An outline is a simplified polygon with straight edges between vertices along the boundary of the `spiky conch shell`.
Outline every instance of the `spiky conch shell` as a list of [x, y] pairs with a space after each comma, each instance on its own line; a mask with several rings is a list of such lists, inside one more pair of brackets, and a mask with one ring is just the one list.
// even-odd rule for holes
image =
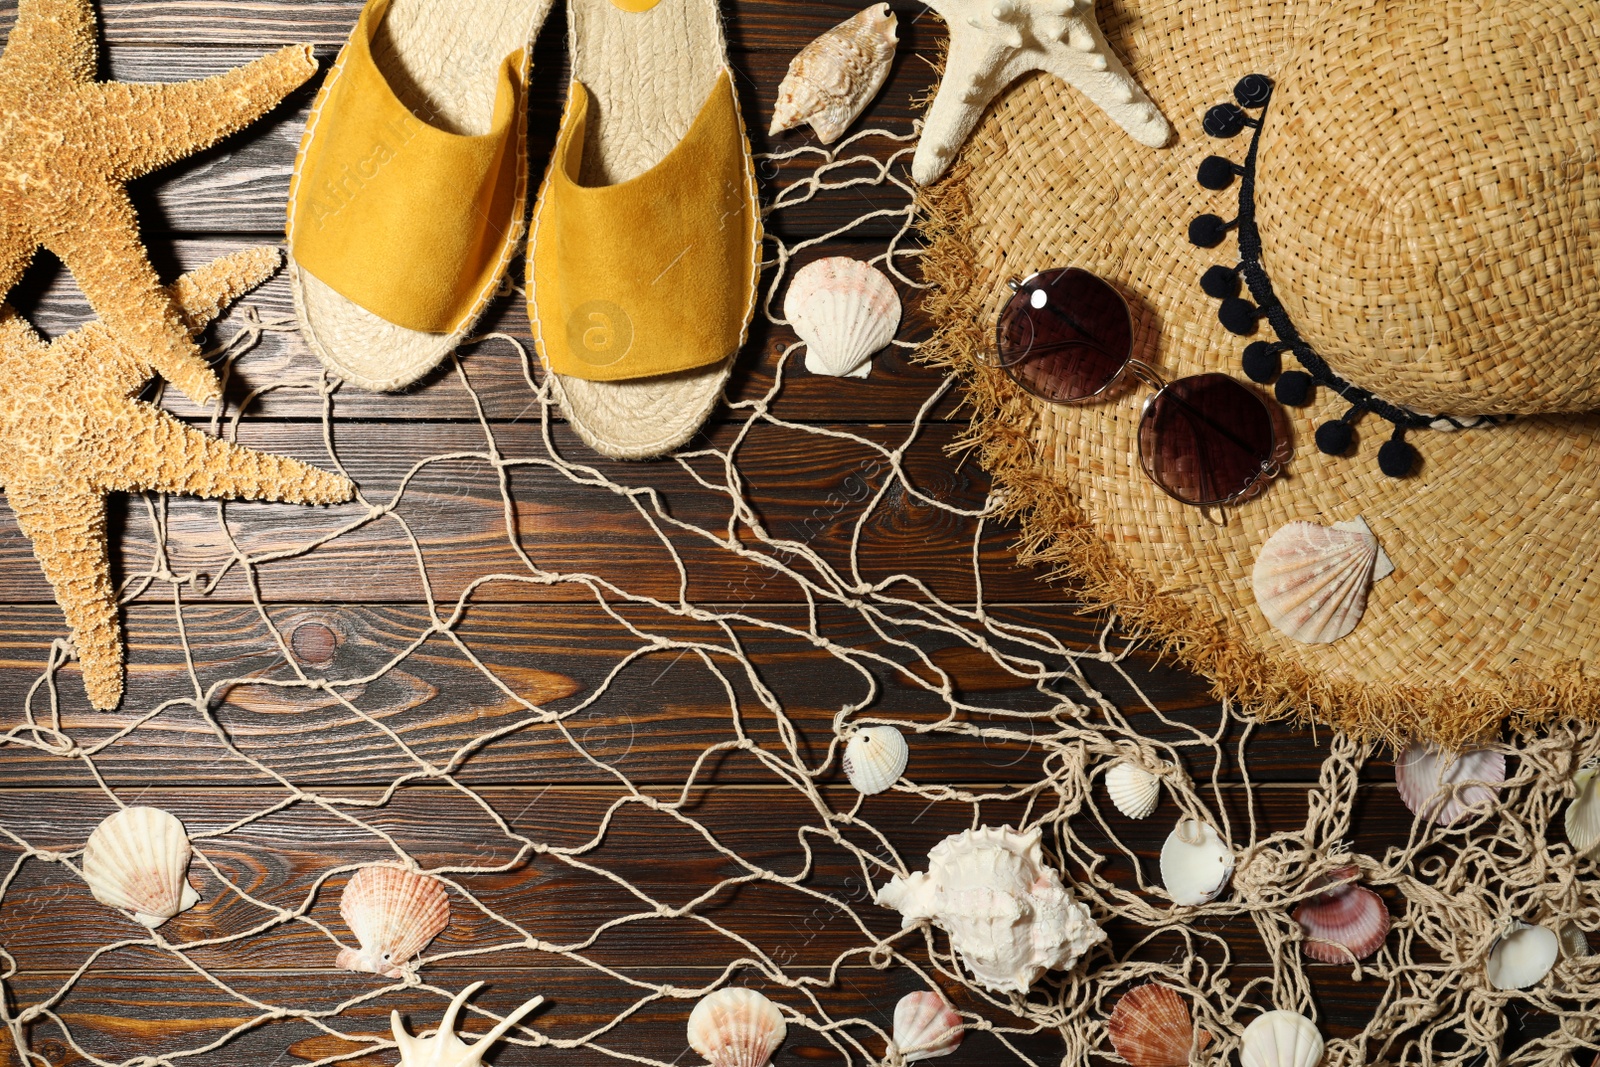
[[903, 315], [901, 301], [889, 277], [867, 263], [847, 257], [828, 257], [812, 262], [795, 273], [785, 298], [784, 315], [806, 346], [805, 366], [810, 373], [838, 377], [868, 377], [872, 356], [893, 341]]
[[134, 806], [118, 812], [101, 822], [89, 837], [82, 860], [83, 875], [97, 901], [108, 906], [132, 912], [138, 922], [153, 929], [199, 902], [200, 896], [186, 880], [192, 849], [182, 822], [170, 813], [151, 807]]
[[403, 967], [448, 925], [450, 914], [448, 892], [438, 879], [393, 866], [372, 864], [357, 871], [341, 893], [340, 914], [359, 942], [360, 950], [344, 948], [337, 953], [336, 965], [345, 969], [379, 974], [391, 978], [402, 977]]
[[893, 1020], [893, 1038], [888, 1053], [888, 1059], [908, 1063], [950, 1055], [961, 1045], [964, 1035], [964, 1024], [961, 1017], [939, 993], [923, 990], [907, 994], [897, 1002]]
[[1287, 1011], [1270, 1011], [1255, 1019], [1245, 1030], [1242, 1036], [1240, 1052], [1241, 1067], [1314, 1067], [1321, 1062], [1325, 1042], [1315, 1025], [1299, 1014]]
[[1594, 858], [1600, 851], [1600, 773], [1600, 767], [1590, 766], [1580, 770], [1572, 779], [1578, 791], [1576, 796], [1567, 807], [1564, 820], [1567, 838], [1579, 856]]
[[1275, 532], [1258, 554], [1252, 572], [1252, 588], [1257, 605], [1270, 625], [1294, 640], [1308, 644], [1331, 643], [1351, 633], [1364, 612], [1380, 553], [1377, 539], [1365, 528], [1326, 527], [1306, 521], [1292, 521]]
[[1561, 940], [1557, 933], [1545, 927], [1518, 922], [1513, 924], [1495, 943], [1486, 961], [1486, 975], [1491, 986], [1498, 990], [1516, 990], [1528, 988], [1542, 981], [1553, 968], [1560, 954]]
[[1305, 933], [1302, 950], [1306, 956], [1324, 963], [1340, 964], [1368, 958], [1382, 947], [1391, 926], [1391, 918], [1382, 897], [1372, 890], [1351, 881], [1360, 873], [1357, 867], [1346, 867], [1330, 872], [1314, 882], [1311, 888], [1322, 890], [1318, 895], [1304, 902], [1292, 914]]
[[515, 1009], [487, 1033], [468, 1046], [455, 1032], [456, 1020], [466, 999], [485, 984], [479, 981], [468, 986], [455, 996], [446, 1009], [436, 1033], [427, 1037], [414, 1037], [406, 1031], [397, 1010], [391, 1012], [391, 1031], [400, 1053], [400, 1067], [481, 1067], [482, 1058], [489, 1048], [523, 1018], [543, 1002], [543, 996], [535, 996]]
[[1231, 877], [1235, 863], [1232, 851], [1211, 826], [1193, 819], [1182, 819], [1165, 840], [1160, 856], [1160, 867], [1164, 885], [1175, 904], [1182, 906], [1197, 906], [1207, 903], [1220, 895]]
[[889, 789], [903, 774], [909, 759], [909, 747], [901, 732], [888, 724], [857, 729], [847, 741], [843, 761], [845, 773], [854, 787], [864, 795], [876, 795]]
[[[1398, 791], [1407, 808], [1417, 815], [1431, 818], [1441, 826], [1451, 826], [1469, 814], [1471, 809], [1482, 809], [1495, 798], [1498, 787], [1506, 777], [1506, 759], [1503, 753], [1485, 749], [1465, 750], [1453, 756], [1427, 743], [1412, 743], [1395, 760], [1395, 772]], [[1457, 788], [1451, 788], [1464, 781], [1478, 783]]]
[[897, 17], [885, 2], [865, 9], [816, 38], [795, 56], [779, 89], [769, 136], [774, 136], [809, 121], [823, 145], [834, 143], [879, 93], [890, 71], [897, 46]]
[[730, 986], [702, 997], [690, 1014], [687, 1027], [689, 1045], [713, 1067], [764, 1067], [786, 1035], [786, 1025], [777, 1006], [758, 991]]
[[1107, 794], [1113, 804], [1124, 816], [1141, 821], [1152, 813], [1159, 802], [1161, 790], [1159, 778], [1141, 765], [1129, 760], [1122, 760], [1110, 768], [1105, 774], [1105, 786]]
[[1133, 1067], [1188, 1067], [1191, 1050], [1204, 1050], [1210, 1041], [1210, 1034], [1202, 1030], [1197, 1038], [1187, 1002], [1175, 989], [1155, 983], [1149, 983], [1132, 988], [1118, 1000], [1107, 1023], [1109, 1038], [1118, 1055]]

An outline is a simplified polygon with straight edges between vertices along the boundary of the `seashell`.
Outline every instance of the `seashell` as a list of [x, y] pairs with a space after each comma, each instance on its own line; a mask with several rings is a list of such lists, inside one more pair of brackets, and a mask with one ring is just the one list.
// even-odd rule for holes
[[408, 1033], [403, 1025], [398, 1011], [391, 1011], [391, 1030], [400, 1053], [400, 1067], [480, 1067], [483, 1056], [491, 1046], [545, 999], [539, 995], [522, 1004], [491, 1030], [469, 1046], [455, 1032], [456, 1019], [465, 1000], [485, 983], [479, 981], [471, 984], [458, 993], [445, 1010], [438, 1030], [432, 1036], [417, 1038]]
[[1368, 958], [1381, 948], [1390, 929], [1391, 919], [1383, 898], [1372, 890], [1349, 881], [1359, 874], [1358, 868], [1346, 867], [1331, 872], [1316, 880], [1311, 888], [1329, 887], [1318, 895], [1304, 902], [1294, 911], [1293, 916], [1305, 933], [1302, 950], [1306, 956], [1324, 963], [1347, 963]]
[[1324, 1042], [1315, 1025], [1297, 1013], [1279, 1010], [1266, 1012], [1247, 1026], [1242, 1036], [1240, 1051], [1241, 1067], [1315, 1067], [1322, 1059]]
[[780, 87], [769, 135], [774, 136], [808, 121], [824, 146], [835, 142], [878, 94], [888, 76], [898, 43], [896, 15], [885, 2], [862, 11], [819, 36], [795, 56]]
[[1547, 928], [1518, 922], [1512, 924], [1491, 949], [1486, 966], [1486, 973], [1491, 986], [1498, 990], [1516, 990], [1528, 988], [1538, 983], [1552, 970], [1560, 952], [1561, 940], [1555, 932]]
[[852, 785], [864, 795], [873, 795], [887, 791], [900, 777], [908, 764], [909, 748], [902, 734], [894, 727], [885, 725], [858, 729], [847, 742], [843, 760], [844, 770]]
[[1160, 867], [1164, 884], [1174, 903], [1185, 906], [1196, 906], [1209, 902], [1221, 894], [1234, 869], [1233, 852], [1210, 825], [1190, 819], [1180, 821], [1164, 843], [1160, 858]]
[[904, 928], [926, 920], [946, 931], [955, 949], [980, 985], [994, 992], [1024, 992], [1047, 970], [1069, 968], [1106, 936], [1083, 903], [1074, 901], [1058, 872], [1044, 863], [1038, 828], [1020, 834], [1009, 827], [984, 827], [950, 836], [929, 851], [929, 871], [894, 878], [876, 894], [877, 904], [901, 911]]
[[340, 914], [360, 944], [360, 950], [340, 949], [335, 964], [347, 970], [370, 972], [393, 978], [401, 978], [403, 967], [449, 924], [450, 904], [444, 885], [437, 879], [385, 864], [360, 868], [347, 884], [341, 897]]
[[687, 1029], [689, 1045], [713, 1067], [765, 1067], [786, 1034], [786, 1026], [778, 1007], [761, 993], [747, 988], [731, 987], [718, 990], [702, 998], [690, 1013]]
[[1132, 1067], [1188, 1067], [1191, 1050], [1203, 1050], [1210, 1041], [1210, 1034], [1201, 1030], [1197, 1040], [1188, 1005], [1184, 998], [1169, 986], [1149, 983], [1131, 989], [1119, 999], [1107, 1023], [1110, 1040], [1117, 1054]]
[[897, 1004], [894, 1015], [893, 1036], [888, 1058], [893, 1060], [897, 1053], [900, 1060], [907, 1063], [950, 1055], [961, 1045], [964, 1035], [964, 1025], [961, 1017], [940, 994], [930, 991], [918, 991], [905, 995]]
[[1592, 858], [1600, 853], [1600, 775], [1596, 775], [1600, 768], [1591, 766], [1582, 769], [1572, 778], [1579, 792], [1568, 806], [1565, 815], [1566, 836], [1579, 856]]
[[1563, 957], [1569, 959], [1582, 959], [1590, 956], [1590, 946], [1586, 933], [1574, 923], [1569, 922], [1563, 925], [1559, 932], [1560, 952]]
[[[1441, 826], [1451, 826], [1466, 816], [1471, 808], [1481, 808], [1494, 800], [1500, 783], [1506, 778], [1506, 762], [1504, 754], [1482, 749], [1464, 751], [1457, 755], [1451, 755], [1429, 744], [1413, 743], [1405, 749], [1394, 765], [1399, 794], [1410, 811], [1419, 816], [1432, 818]], [[1465, 782], [1479, 783], [1456, 789], [1451, 788]]]
[[1153, 812], [1159, 801], [1161, 789], [1158, 777], [1138, 764], [1124, 759], [1110, 768], [1105, 775], [1105, 789], [1112, 803], [1121, 813], [1132, 819], [1141, 820], [1147, 817]]
[[180, 819], [158, 808], [135, 806], [117, 812], [100, 823], [89, 838], [82, 859], [82, 873], [96, 900], [110, 907], [132, 912], [136, 921], [153, 929], [181, 912], [193, 907], [201, 898], [187, 881], [187, 870], [193, 850]]
[[889, 277], [868, 263], [846, 257], [831, 257], [814, 261], [795, 273], [785, 299], [784, 313], [798, 336], [806, 343], [805, 369], [816, 375], [867, 378], [871, 368], [871, 357], [892, 342], [902, 317], [901, 301]]
[[1306, 521], [1293, 521], [1281, 528], [1266, 542], [1256, 559], [1252, 575], [1252, 586], [1256, 602], [1269, 624], [1292, 639], [1306, 644], [1324, 644], [1339, 640], [1353, 630], [1364, 612], [1380, 553], [1377, 540], [1367, 528], [1326, 527]]

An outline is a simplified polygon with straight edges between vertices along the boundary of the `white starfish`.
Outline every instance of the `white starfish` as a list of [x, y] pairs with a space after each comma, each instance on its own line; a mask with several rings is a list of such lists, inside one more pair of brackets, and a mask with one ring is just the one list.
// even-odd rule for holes
[[1142, 144], [1160, 148], [1170, 140], [1171, 126], [1130, 75], [1107, 43], [1094, 16], [1094, 0], [925, 0], [949, 25], [950, 49], [943, 79], [925, 121], [923, 134], [912, 164], [913, 177], [923, 185], [940, 178], [977, 124], [988, 104], [1017, 78], [1036, 70], [1047, 71], [1074, 86]]

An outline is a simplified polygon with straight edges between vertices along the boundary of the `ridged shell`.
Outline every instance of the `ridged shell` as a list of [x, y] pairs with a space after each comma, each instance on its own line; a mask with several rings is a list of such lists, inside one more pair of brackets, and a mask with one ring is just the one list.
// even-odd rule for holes
[[902, 997], [896, 1006], [893, 1025], [893, 1048], [906, 1063], [950, 1055], [961, 1045], [964, 1035], [964, 1025], [960, 1016], [939, 993], [929, 991], [917, 991]]
[[1251, 577], [1255, 601], [1270, 625], [1294, 640], [1309, 644], [1331, 643], [1351, 633], [1363, 614], [1379, 554], [1378, 540], [1365, 528], [1326, 527], [1306, 521], [1294, 521], [1279, 529], [1264, 545], [1256, 560]]
[[897, 18], [888, 4], [879, 4], [862, 11], [824, 33], [796, 55], [779, 90], [770, 136], [809, 122], [824, 146], [835, 142], [879, 93], [890, 71], [897, 44]]
[[871, 357], [892, 342], [901, 322], [902, 304], [892, 282], [883, 272], [864, 262], [847, 257], [830, 257], [812, 262], [794, 274], [785, 301], [785, 315], [795, 332], [806, 344], [805, 368], [815, 375], [867, 378], [871, 368]]
[[447, 891], [440, 880], [396, 867], [377, 865], [362, 868], [350, 879], [341, 896], [340, 913], [361, 946], [358, 950], [340, 949], [335, 964], [345, 969], [379, 974], [391, 978], [401, 977], [403, 967], [449, 924], [450, 908]]
[[1590, 946], [1586, 933], [1577, 925], [1569, 922], [1563, 925], [1559, 933], [1561, 955], [1565, 958], [1572, 959], [1583, 959], [1590, 955]]
[[1212, 827], [1204, 823], [1187, 819], [1180, 821], [1164, 843], [1160, 858], [1160, 867], [1165, 887], [1176, 905], [1195, 906], [1209, 902], [1221, 894], [1234, 869], [1234, 858], [1231, 850]]
[[425, 1037], [414, 1037], [404, 1028], [398, 1011], [391, 1011], [391, 1030], [400, 1054], [400, 1067], [481, 1067], [483, 1057], [487, 1050], [524, 1017], [544, 1002], [543, 996], [533, 997], [515, 1009], [488, 1032], [469, 1045], [455, 1032], [456, 1020], [466, 999], [484, 984], [480, 981], [472, 983], [455, 996], [446, 1009], [435, 1033]]
[[1159, 802], [1161, 789], [1158, 777], [1136, 763], [1125, 760], [1111, 767], [1105, 774], [1105, 788], [1111, 802], [1124, 816], [1141, 821], [1152, 813]]
[[1600, 853], [1600, 775], [1596, 775], [1600, 768], [1586, 766], [1575, 775], [1573, 780], [1578, 789], [1577, 795], [1568, 806], [1565, 815], [1566, 837], [1580, 856], [1593, 857]]
[[1270, 1011], [1257, 1018], [1243, 1032], [1240, 1053], [1241, 1067], [1316, 1067], [1323, 1057], [1324, 1041], [1314, 1024], [1297, 1013], [1285, 1011]]
[[[1425, 818], [1432, 817], [1439, 825], [1450, 826], [1464, 818], [1472, 808], [1482, 809], [1493, 801], [1506, 774], [1506, 761], [1503, 753], [1483, 749], [1467, 750], [1454, 756], [1426, 743], [1412, 743], [1396, 759], [1395, 772], [1399, 794], [1410, 811]], [[1452, 790], [1453, 786], [1466, 782], [1479, 783]]]
[[902, 734], [892, 726], [881, 725], [857, 730], [847, 742], [843, 759], [844, 770], [852, 785], [864, 795], [875, 795], [888, 789], [901, 777], [908, 763], [909, 747]]
[[82, 859], [83, 875], [95, 898], [102, 904], [134, 913], [135, 920], [152, 929], [193, 906], [201, 899], [186, 879], [192, 850], [182, 822], [170, 813], [151, 807], [129, 807], [103, 820], [90, 836]]
[[689, 1045], [713, 1067], [764, 1067], [786, 1035], [786, 1026], [778, 1007], [758, 991], [738, 987], [731, 987], [715, 991], [700, 1000], [690, 1014], [687, 1030]]
[[1202, 1030], [1197, 1042], [1187, 1002], [1178, 992], [1167, 986], [1151, 983], [1133, 988], [1119, 999], [1107, 1023], [1110, 1040], [1118, 1055], [1133, 1067], [1188, 1067], [1191, 1049], [1203, 1050], [1209, 1044], [1210, 1035]]
[[1494, 945], [1487, 960], [1486, 973], [1492, 987], [1499, 990], [1520, 990], [1536, 985], [1552, 970], [1559, 955], [1561, 946], [1559, 936], [1548, 928], [1516, 922]]
[[1333, 871], [1319, 879], [1320, 884], [1333, 886], [1301, 904], [1292, 915], [1306, 934], [1301, 949], [1308, 958], [1331, 964], [1345, 964], [1370, 957], [1382, 947], [1391, 926], [1391, 919], [1382, 897], [1372, 890], [1348, 881], [1358, 875], [1358, 868], [1350, 867]]

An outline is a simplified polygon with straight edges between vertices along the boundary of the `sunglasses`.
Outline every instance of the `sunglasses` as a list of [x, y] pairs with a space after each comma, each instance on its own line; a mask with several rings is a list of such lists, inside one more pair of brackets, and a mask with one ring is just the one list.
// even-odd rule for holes
[[1076, 404], [1107, 394], [1127, 373], [1157, 390], [1145, 403], [1138, 434], [1141, 465], [1149, 478], [1168, 495], [1194, 506], [1229, 505], [1256, 495], [1281, 471], [1273, 414], [1257, 393], [1226, 374], [1208, 373], [1166, 382], [1149, 366], [1134, 358], [1131, 314], [1123, 296], [1106, 281], [1078, 267], [1039, 272], [1010, 285], [1014, 293], [998, 319], [996, 352], [999, 364], [1028, 393], [1051, 404]]

